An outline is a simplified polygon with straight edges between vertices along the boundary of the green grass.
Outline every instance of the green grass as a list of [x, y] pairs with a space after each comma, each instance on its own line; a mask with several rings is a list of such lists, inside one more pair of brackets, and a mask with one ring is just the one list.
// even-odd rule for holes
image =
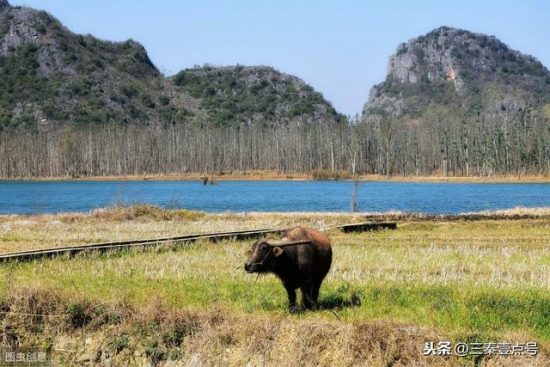
[[[547, 223], [538, 223], [526, 228], [520, 224], [496, 222], [450, 223], [436, 224], [430, 222], [405, 225], [401, 230], [362, 234], [333, 234], [335, 256], [332, 269], [321, 291], [321, 305], [336, 312], [339, 318], [349, 322], [376, 319], [390, 319], [437, 328], [452, 334], [475, 333], [494, 335], [518, 332], [546, 341], [550, 340], [550, 306], [548, 260], [545, 238], [536, 236], [537, 231], [548, 233]], [[163, 300], [171, 307], [188, 307], [202, 309], [214, 306], [240, 313], [278, 314], [286, 313], [286, 292], [274, 276], [251, 276], [242, 270], [247, 243], [226, 242], [221, 244], [196, 244], [168, 250], [114, 253], [103, 255], [91, 254], [75, 258], [7, 265], [0, 268], [0, 278], [5, 279], [1, 291], [5, 296], [15, 287], [29, 285], [58, 291], [70, 298], [76, 295], [99, 301], [113, 302], [122, 299], [134, 305], [143, 305], [155, 298]], [[307, 313], [305, 317], [333, 317], [326, 313]]]
[[[540, 342], [544, 352], [550, 345], [550, 258], [548, 254], [550, 222], [546, 216], [528, 219], [453, 220], [406, 218], [398, 222], [398, 230], [349, 234], [330, 230], [334, 254], [333, 265], [320, 291], [321, 310], [288, 315], [286, 294], [278, 279], [271, 275], [257, 277], [244, 272], [243, 265], [250, 242], [197, 243], [180, 246], [167, 245], [157, 249], [82, 254], [75, 257], [0, 265], [0, 307], [17, 312], [62, 315], [61, 331], [53, 332], [56, 324], [34, 325], [30, 336], [26, 319], [0, 318], [0, 323], [6, 329], [24, 330], [20, 337], [28, 345], [48, 343], [56, 349], [59, 344], [59, 335], [73, 329], [91, 336], [126, 364], [134, 352], [141, 350], [145, 358], [192, 360], [194, 349], [213, 358], [209, 363], [216, 364], [219, 358], [234, 358], [236, 365], [252, 361], [250, 350], [256, 350], [273, 365], [280, 365], [277, 355], [292, 350], [313, 365], [355, 364], [364, 359], [368, 365], [384, 365], [397, 357], [404, 365], [417, 364], [423, 340]], [[355, 215], [287, 214], [217, 215], [176, 212], [172, 213], [142, 207], [129, 210], [120, 209], [83, 215], [0, 218], [0, 224], [9, 229], [0, 240], [0, 246], [5, 248], [10, 240], [24, 248], [25, 238], [41, 240], [40, 246], [50, 246], [64, 237], [64, 232], [87, 243], [93, 239], [163, 236], [178, 233], [273, 226], [282, 227], [299, 222], [318, 227], [341, 222], [359, 221], [362, 217]], [[521, 364], [520, 359], [498, 360], [506, 365]], [[545, 353], [534, 366], [544, 366], [549, 359]], [[181, 328], [197, 330], [183, 338]], [[450, 365], [469, 365], [466, 358]], [[325, 338], [330, 332], [337, 336], [335, 340]], [[322, 353], [331, 349], [331, 358]], [[357, 351], [350, 355], [349, 347]]]

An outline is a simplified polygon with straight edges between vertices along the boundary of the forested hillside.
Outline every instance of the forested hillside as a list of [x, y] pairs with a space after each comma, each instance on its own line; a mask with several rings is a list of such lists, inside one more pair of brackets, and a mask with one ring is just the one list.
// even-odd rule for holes
[[265, 66], [194, 67], [167, 78], [159, 73], [142, 46], [133, 41], [114, 43], [72, 33], [49, 14], [24, 7], [12, 7], [4, 0], [0, 1], [0, 178], [29, 177], [72, 177], [161, 174], [216, 173], [221, 171], [270, 170], [282, 173], [345, 170], [351, 174], [418, 175], [548, 175], [550, 171], [550, 115], [548, 70], [533, 58], [511, 50], [495, 38], [443, 27], [400, 46], [390, 61], [389, 74], [384, 83], [374, 87], [362, 116], [350, 120], [335, 110], [324, 97], [300, 79]]
[[536, 59], [512, 49], [494, 37], [447, 27], [442, 27], [400, 45], [390, 59], [386, 81], [372, 88], [363, 112], [362, 121], [369, 129], [382, 131], [390, 152], [385, 165], [385, 173], [425, 174], [430, 173], [474, 175], [541, 173], [550, 173], [550, 72]]
[[[158, 71], [149, 59], [145, 50], [140, 44], [132, 41], [117, 43], [102, 41], [90, 36], [75, 35], [69, 31], [58, 21], [47, 13], [27, 8], [4, 6], [0, 10], [0, 130], [19, 128], [25, 129], [52, 128], [69, 123], [76, 126], [98, 123], [120, 123], [157, 121], [168, 112], [163, 99], [168, 92], [167, 88]], [[183, 108], [178, 100], [177, 106]]]
[[213, 68], [209, 66], [200, 68], [188, 69], [177, 74], [173, 79], [174, 83], [180, 90], [198, 100], [201, 107], [207, 111], [210, 122], [218, 126], [225, 126], [255, 123], [274, 124], [289, 123], [295, 121], [322, 123], [344, 122], [345, 117], [337, 112], [333, 107], [324, 100], [323, 96], [297, 77], [279, 72], [269, 67], [254, 67], [242, 66]]
[[152, 125], [163, 126], [180, 123], [188, 124], [209, 122], [220, 125], [265, 122], [273, 123], [299, 121], [335, 123], [343, 119], [323, 97], [300, 79], [266, 67], [241, 67], [223, 68], [209, 66], [182, 71], [173, 78], [164, 78], [152, 63], [142, 45], [130, 40], [120, 43], [100, 40], [90, 35], [76, 35], [47, 13], [23, 7], [12, 7], [4, 0], [0, 6], [0, 130], [53, 130], [63, 127], [80, 128], [89, 126]]

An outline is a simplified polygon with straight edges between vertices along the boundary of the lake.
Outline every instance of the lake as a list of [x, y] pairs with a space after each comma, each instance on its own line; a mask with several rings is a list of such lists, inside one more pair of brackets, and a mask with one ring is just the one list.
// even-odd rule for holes
[[[171, 208], [183, 208], [208, 212], [293, 211], [318, 211], [335, 212], [350, 211], [351, 196], [354, 186], [353, 182], [347, 181], [326, 182], [322, 181], [222, 181], [215, 185], [205, 185], [197, 181], [114, 181], [108, 182], [86, 181], [56, 181], [50, 182], [28, 181], [0, 181], [0, 214], [21, 214], [71, 212], [85, 212], [96, 208], [119, 204], [148, 203]], [[454, 183], [367, 182], [360, 182], [358, 194], [358, 211], [382, 211], [397, 210], [407, 212], [438, 213], [454, 213], [522, 207], [550, 207], [550, 184]]]

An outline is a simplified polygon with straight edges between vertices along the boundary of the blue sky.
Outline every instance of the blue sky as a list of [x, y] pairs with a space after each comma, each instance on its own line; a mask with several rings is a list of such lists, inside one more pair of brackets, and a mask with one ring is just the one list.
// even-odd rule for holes
[[345, 0], [335, 1], [297, 1], [288, 0], [266, 1], [213, 0], [193, 1], [159, 0], [155, 1], [109, 0], [80, 1], [70, 0], [10, 0], [11, 5], [23, 5], [46, 10], [58, 18], [71, 30], [78, 33], [89, 33], [103, 39], [116, 40], [134, 39], [145, 46], [152, 60], [163, 73], [170, 75], [184, 68], [202, 64], [227, 65], [239, 63], [245, 65], [270, 65], [284, 72], [296, 75], [324, 94], [340, 112], [351, 115], [360, 113], [371, 86], [384, 80], [388, 58], [400, 43], [442, 25], [446, 25], [494, 35], [513, 48], [536, 57], [546, 66], [550, 67], [550, 1], [542, 0], [493, 1], [472, 0], [360, 1]]

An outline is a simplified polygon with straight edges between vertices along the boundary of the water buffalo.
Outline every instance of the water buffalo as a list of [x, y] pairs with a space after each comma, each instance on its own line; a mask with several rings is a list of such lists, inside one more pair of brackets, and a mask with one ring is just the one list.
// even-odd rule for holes
[[261, 239], [255, 242], [249, 253], [249, 257], [244, 267], [248, 273], [273, 273], [280, 278], [288, 294], [290, 312], [296, 312], [296, 289], [300, 288], [302, 295], [302, 307], [308, 309], [316, 308], [317, 304], [320, 286], [330, 268], [332, 259], [332, 251], [329, 238], [324, 234], [314, 229], [298, 226], [284, 231], [280, 240]]

